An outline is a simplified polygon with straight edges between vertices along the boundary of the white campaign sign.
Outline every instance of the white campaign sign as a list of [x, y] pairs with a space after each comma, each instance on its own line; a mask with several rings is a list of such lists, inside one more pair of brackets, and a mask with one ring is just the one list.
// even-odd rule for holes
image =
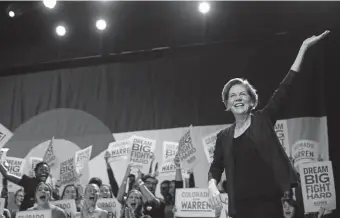
[[107, 151], [109, 152], [110, 156], [108, 160], [110, 162], [117, 162], [123, 160], [127, 160], [130, 153], [131, 152], [132, 142], [131, 138], [128, 139], [114, 142], [113, 142], [109, 144]]
[[336, 197], [334, 179], [331, 161], [325, 161], [323, 162], [306, 163], [300, 165], [300, 173], [301, 183], [305, 213], [316, 212], [322, 207], [332, 210], [336, 209]]
[[92, 151], [92, 145], [86, 148], [76, 152], [75, 155], [75, 161], [76, 171], [79, 177], [82, 175], [82, 172], [85, 167], [88, 167], [88, 164], [91, 157]]
[[109, 217], [110, 218], [119, 218], [120, 216], [121, 205], [120, 204], [117, 200], [118, 199], [110, 198], [100, 198], [102, 199], [98, 199], [97, 204], [98, 207], [104, 210], [108, 211]]
[[215, 217], [215, 210], [212, 209], [208, 201], [209, 197], [209, 194], [207, 189], [194, 188], [186, 188], [184, 189], [176, 189], [176, 198], [175, 203], [177, 211], [175, 215], [177, 217]]
[[290, 154], [290, 150], [288, 134], [287, 120], [277, 120], [276, 125], [275, 123], [274, 129], [279, 140], [285, 151], [289, 158]]
[[156, 140], [154, 140], [138, 136], [132, 136], [132, 146], [130, 156], [130, 162], [135, 164], [135, 169], [139, 168], [139, 169], [144, 173], [148, 172], [149, 168], [149, 166], [151, 163], [155, 148], [156, 144]]
[[205, 154], [208, 161], [208, 163], [212, 163], [214, 154], [215, 146], [216, 144], [217, 134], [220, 132], [218, 131], [203, 138], [202, 141]]
[[52, 218], [52, 211], [50, 210], [29, 210], [25, 211], [18, 211], [16, 214], [16, 218], [47, 218]]
[[163, 141], [163, 157], [162, 164], [160, 168], [160, 172], [162, 176], [175, 176], [176, 169], [174, 161], [174, 159], [178, 151], [178, 143], [174, 142]]
[[194, 166], [198, 163], [197, 152], [197, 150], [193, 143], [191, 135], [191, 126], [190, 128], [184, 135], [180, 140], [179, 145], [178, 153], [182, 166], [183, 169], [186, 170], [192, 170]]
[[292, 147], [292, 156], [294, 163], [295, 168], [299, 168], [297, 167], [304, 163], [315, 162], [318, 160], [319, 152], [319, 145], [317, 142], [310, 140], [297, 140]]
[[[12, 157], [6, 157], [6, 161], [7, 161], [9, 167], [8, 168], [8, 172], [19, 177], [20, 178], [23, 176], [25, 164], [25, 159]], [[14, 192], [20, 188], [21, 187], [11, 182], [8, 182], [8, 188], [9, 192]]]
[[77, 211], [75, 200], [61, 200], [57, 201], [51, 201], [50, 203], [54, 205], [63, 209], [67, 215], [67, 218], [75, 218]]

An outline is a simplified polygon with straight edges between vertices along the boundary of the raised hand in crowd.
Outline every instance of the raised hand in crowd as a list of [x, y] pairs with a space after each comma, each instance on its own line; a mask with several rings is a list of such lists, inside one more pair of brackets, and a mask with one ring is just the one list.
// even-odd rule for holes
[[127, 167], [126, 170], [121, 186], [119, 188], [117, 196], [117, 199], [119, 203], [124, 204], [125, 200], [124, 199], [126, 188], [128, 181], [129, 176], [131, 173], [133, 166], [134, 168], [134, 163], [130, 163]]
[[[104, 155], [104, 159], [107, 167], [107, 172], [109, 180], [110, 186], [111, 186], [110, 191], [113, 195], [113, 196], [117, 198], [118, 192], [119, 187], [114, 175], [113, 171], [109, 162], [110, 155], [109, 151], [106, 151]], [[100, 187], [102, 192], [107, 189], [104, 187]]]
[[35, 174], [35, 177], [30, 177], [25, 174], [21, 177], [21, 178], [8, 172], [8, 168], [9, 166], [8, 164], [5, 160], [4, 162], [0, 162], [0, 171], [3, 176], [3, 177], [17, 185], [21, 186], [24, 188], [25, 192], [24, 199], [21, 205], [20, 206], [20, 210], [25, 210], [31, 207], [33, 207], [34, 203], [35, 193], [37, 186], [39, 182], [46, 182], [46, 181], [50, 174], [50, 169], [49, 165], [45, 162], [40, 162], [36, 165], [34, 170]]

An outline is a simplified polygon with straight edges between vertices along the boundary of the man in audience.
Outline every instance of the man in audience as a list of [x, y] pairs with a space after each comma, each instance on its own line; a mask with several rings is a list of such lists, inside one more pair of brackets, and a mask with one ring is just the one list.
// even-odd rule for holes
[[146, 201], [144, 205], [145, 211], [145, 215], [148, 215], [154, 218], [163, 218], [164, 216], [165, 203], [164, 200], [155, 196], [156, 186], [157, 188], [158, 180], [152, 175], [147, 175], [142, 178], [143, 179], [138, 178], [137, 183], [139, 187], [139, 189], [143, 195], [144, 199], [146, 199]]
[[20, 210], [22, 211], [34, 206], [35, 198], [35, 193], [37, 186], [40, 182], [46, 182], [46, 181], [50, 174], [50, 169], [49, 165], [45, 162], [40, 162], [36, 165], [34, 170], [35, 174], [35, 177], [30, 177], [25, 174], [21, 177], [21, 178], [8, 172], [8, 167], [6, 162], [2, 163], [0, 163], [0, 171], [4, 178], [5, 178], [13, 183], [23, 187], [25, 191], [24, 199], [21, 205], [20, 206]]
[[92, 177], [89, 181], [88, 185], [89, 184], [94, 184], [98, 186], [99, 187], [103, 186], [102, 185], [102, 180], [100, 178], [96, 177]]

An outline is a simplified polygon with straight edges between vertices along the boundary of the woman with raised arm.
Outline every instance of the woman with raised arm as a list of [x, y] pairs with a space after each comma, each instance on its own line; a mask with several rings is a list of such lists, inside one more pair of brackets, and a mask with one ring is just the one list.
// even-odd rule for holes
[[258, 97], [254, 88], [245, 80], [237, 78], [230, 80], [224, 87], [222, 93], [222, 98], [227, 110], [233, 113], [235, 121], [231, 126], [218, 133], [216, 143], [214, 154], [214, 159], [212, 163], [208, 174], [209, 178], [209, 182], [210, 202], [213, 208], [221, 206], [220, 195], [217, 185], [220, 181], [223, 170], [226, 172], [227, 184], [227, 190], [229, 199], [228, 210], [229, 216], [236, 218], [278, 218], [283, 216], [282, 212], [281, 197], [290, 192], [293, 187], [297, 185], [298, 181], [297, 175], [279, 141], [274, 130], [274, 126], [284, 106], [286, 98], [290, 95], [294, 77], [298, 74], [305, 55], [308, 49], [326, 36], [330, 31], [326, 31], [318, 36], [312, 36], [304, 41], [292, 66], [288, 73], [265, 107], [261, 110], [253, 112], [257, 105], [258, 101]]

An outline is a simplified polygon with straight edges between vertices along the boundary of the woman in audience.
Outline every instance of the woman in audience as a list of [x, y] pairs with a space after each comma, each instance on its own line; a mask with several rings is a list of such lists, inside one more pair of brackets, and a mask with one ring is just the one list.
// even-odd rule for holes
[[100, 188], [100, 198], [111, 198], [115, 197], [113, 195], [113, 193], [110, 186], [108, 185], [103, 184]]
[[99, 198], [100, 192], [99, 188], [96, 184], [92, 183], [93, 184], [88, 184], [85, 190], [84, 196], [84, 200], [81, 212], [81, 218], [94, 218], [92, 217], [101, 218], [108, 218], [108, 212], [104, 210], [97, 207], [97, 201]]
[[140, 191], [136, 190], [131, 190], [127, 195], [126, 201], [124, 202], [121, 213], [121, 218], [150, 218], [152, 217], [148, 215], [144, 215], [143, 212], [144, 205], [143, 204], [142, 195]]
[[123, 205], [125, 201], [125, 193], [128, 180], [131, 170], [133, 166], [133, 165], [131, 162], [127, 167], [125, 175], [124, 175], [122, 183], [118, 191], [117, 198], [118, 202]]
[[15, 218], [16, 212], [20, 210], [20, 207], [24, 198], [24, 189], [20, 188], [22, 189], [17, 190], [14, 195], [14, 207], [16, 208], [11, 209], [11, 217], [14, 217]]
[[62, 200], [67, 200], [71, 199], [75, 200], [76, 205], [77, 209], [77, 212], [80, 212], [81, 208], [80, 202], [81, 200], [81, 198], [77, 188], [74, 184], [70, 184], [65, 186], [61, 197]]
[[52, 218], [67, 218], [66, 214], [63, 209], [60, 208], [49, 203], [52, 195], [52, 188], [47, 184], [43, 182], [40, 182], [37, 186], [37, 188], [35, 194], [36, 204], [32, 207], [27, 210], [46, 210], [51, 209], [52, 213]]

